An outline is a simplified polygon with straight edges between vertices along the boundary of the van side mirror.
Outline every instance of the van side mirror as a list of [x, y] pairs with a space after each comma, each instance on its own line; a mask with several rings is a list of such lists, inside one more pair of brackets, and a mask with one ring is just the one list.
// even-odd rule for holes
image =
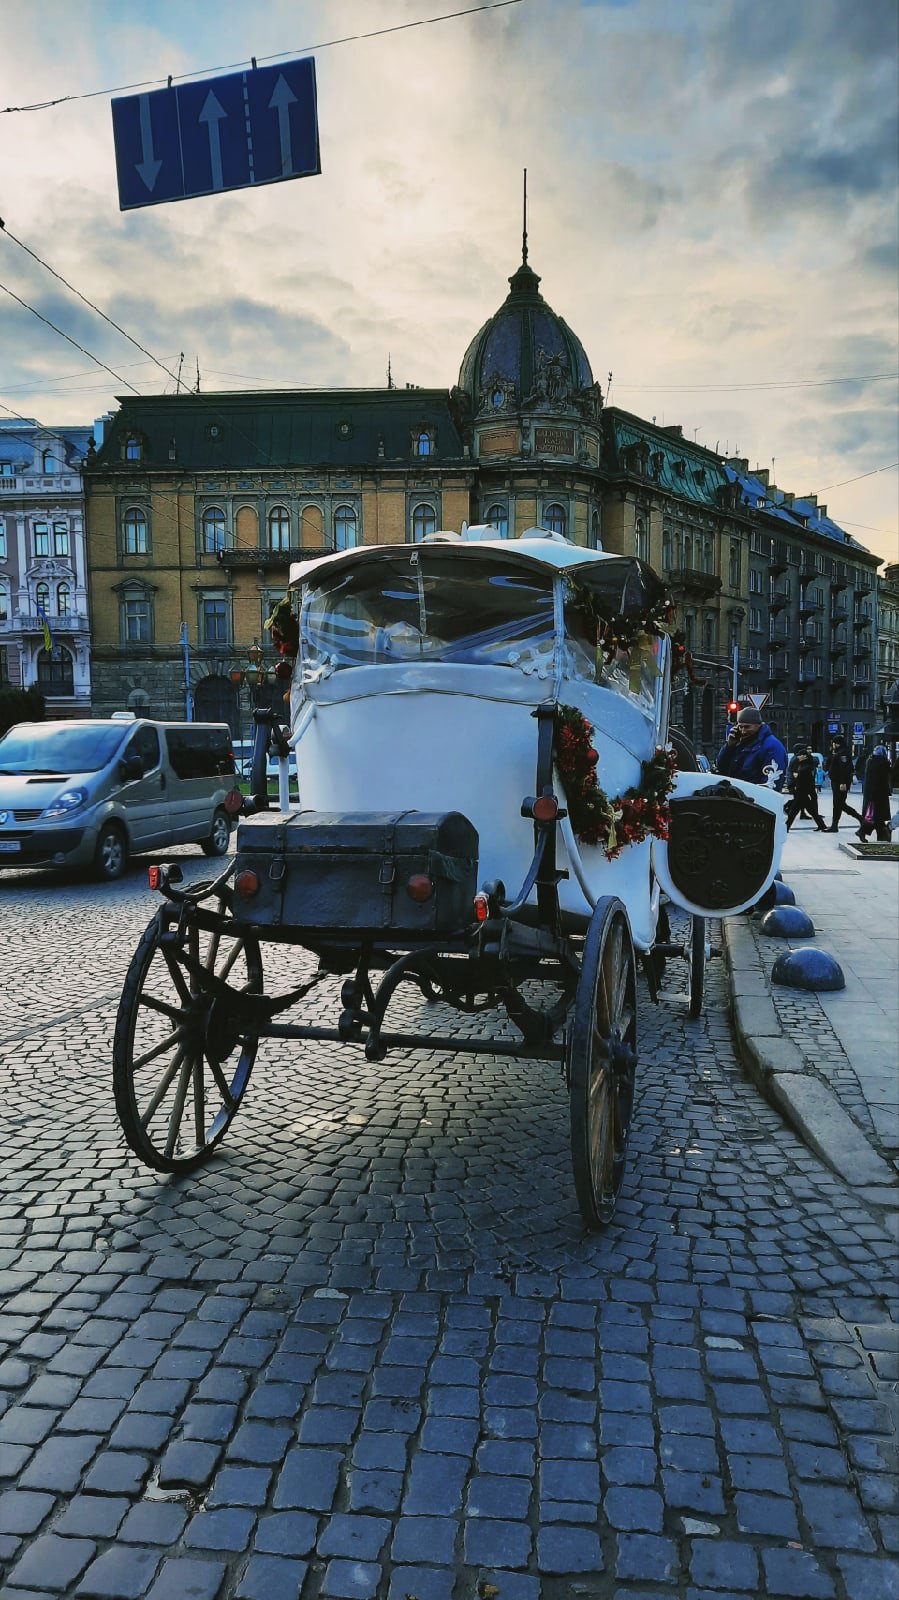
[[133, 751], [122, 757], [119, 763], [119, 778], [124, 782], [132, 781], [141, 778], [144, 774], [144, 769], [141, 757]]

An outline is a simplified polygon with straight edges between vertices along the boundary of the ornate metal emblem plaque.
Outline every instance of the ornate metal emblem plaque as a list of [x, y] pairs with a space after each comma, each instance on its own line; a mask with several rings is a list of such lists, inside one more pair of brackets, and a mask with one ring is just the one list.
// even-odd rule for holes
[[673, 885], [689, 902], [715, 912], [753, 899], [761, 890], [774, 859], [775, 815], [723, 784], [670, 802], [671, 819], [668, 846], [668, 868]]

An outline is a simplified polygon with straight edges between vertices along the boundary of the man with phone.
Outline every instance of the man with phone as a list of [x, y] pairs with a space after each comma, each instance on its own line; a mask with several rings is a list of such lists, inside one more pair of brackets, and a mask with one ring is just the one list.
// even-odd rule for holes
[[756, 707], [750, 705], [742, 708], [738, 714], [736, 724], [729, 734], [717, 757], [717, 767], [720, 774], [779, 790], [783, 789], [787, 768], [787, 754], [785, 748], [762, 718]]

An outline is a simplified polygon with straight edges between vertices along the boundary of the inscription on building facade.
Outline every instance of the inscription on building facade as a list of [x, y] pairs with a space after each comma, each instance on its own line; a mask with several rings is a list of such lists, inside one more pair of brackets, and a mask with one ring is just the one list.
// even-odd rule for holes
[[538, 453], [555, 454], [574, 454], [574, 431], [570, 429], [542, 427], [536, 427], [535, 432], [535, 449]]

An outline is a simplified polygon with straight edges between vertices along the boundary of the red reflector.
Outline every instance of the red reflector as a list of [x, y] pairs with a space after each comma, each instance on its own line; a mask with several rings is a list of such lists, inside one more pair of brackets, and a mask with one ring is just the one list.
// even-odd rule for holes
[[483, 922], [487, 920], [489, 916], [489, 903], [487, 895], [479, 892], [474, 899], [474, 908], [477, 922]]
[[259, 891], [260, 881], [257, 874], [251, 870], [245, 870], [238, 873], [234, 881], [235, 890], [242, 898], [249, 898], [253, 896]]
[[559, 808], [558, 801], [554, 795], [543, 795], [536, 799], [533, 806], [533, 816], [537, 821], [546, 822], [553, 820], [557, 815]]
[[434, 893], [434, 884], [430, 877], [424, 874], [414, 874], [408, 881], [406, 887], [408, 895], [413, 901], [420, 902], [427, 901]]
[[153, 865], [148, 868], [148, 880], [149, 888], [155, 891], [159, 889], [160, 885], [161, 872], [159, 866]]

